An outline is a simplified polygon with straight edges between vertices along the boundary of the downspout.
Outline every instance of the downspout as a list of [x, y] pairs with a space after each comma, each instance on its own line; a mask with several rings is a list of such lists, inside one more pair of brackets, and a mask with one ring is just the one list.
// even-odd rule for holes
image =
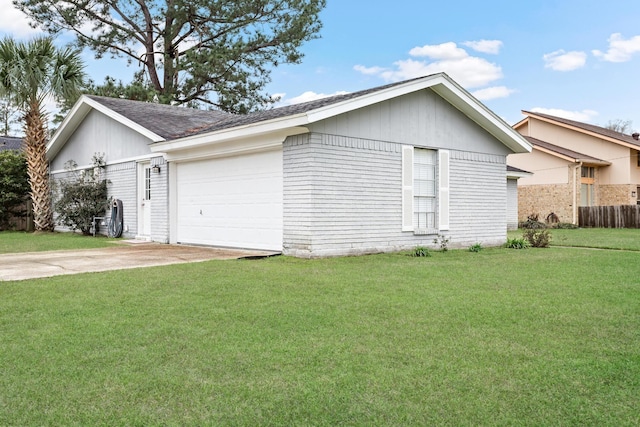
[[572, 223], [576, 225], [577, 225], [578, 221], [577, 214], [578, 205], [577, 194], [577, 175], [578, 169], [582, 167], [583, 163], [582, 161], [579, 161], [573, 170], [573, 214]]

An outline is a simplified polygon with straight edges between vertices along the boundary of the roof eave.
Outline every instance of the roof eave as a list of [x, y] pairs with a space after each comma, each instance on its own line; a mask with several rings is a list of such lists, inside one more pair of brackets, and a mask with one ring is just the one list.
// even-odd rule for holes
[[47, 158], [50, 160], [54, 158], [69, 138], [75, 131], [89, 112], [93, 109], [99, 111], [109, 117], [129, 128], [137, 132], [154, 142], [164, 141], [164, 138], [133, 121], [112, 110], [100, 103], [84, 95], [83, 94], [72, 108], [56, 131], [47, 145]]
[[191, 148], [197, 148], [207, 144], [223, 143], [244, 138], [251, 138], [257, 135], [274, 133], [281, 134], [287, 134], [286, 129], [291, 128], [291, 135], [307, 132], [306, 126], [313, 123], [387, 100], [420, 90], [430, 88], [437, 93], [506, 146], [514, 153], [524, 153], [531, 152], [532, 147], [522, 136], [456, 83], [443, 73], [439, 73], [373, 92], [361, 96], [294, 115], [196, 135], [157, 143], [151, 146], [152, 152], [162, 152], [181, 151]]
[[172, 140], [158, 142], [149, 146], [152, 152], [161, 153], [170, 153], [176, 151], [182, 151], [195, 148], [199, 148], [206, 145], [223, 143], [237, 141], [262, 135], [284, 135], [284, 137], [308, 132], [307, 128], [308, 120], [305, 114], [298, 114], [298, 115], [275, 119], [212, 132], [204, 133]]
[[611, 142], [629, 148], [637, 150], [640, 149], [640, 145], [628, 142], [622, 139], [616, 138], [600, 133], [562, 122], [538, 115], [534, 112], [523, 111], [523, 113], [538, 120], [543, 121], [548, 123], [552, 123], [564, 128], [572, 130], [591, 136]]
[[436, 92], [473, 121], [484, 129], [501, 142], [514, 153], [527, 153], [531, 152], [532, 148], [531, 144], [519, 133], [459, 85], [445, 75], [443, 75], [443, 81], [431, 89]]
[[533, 172], [525, 172], [507, 171], [507, 178], [512, 179], [518, 179], [533, 176]]

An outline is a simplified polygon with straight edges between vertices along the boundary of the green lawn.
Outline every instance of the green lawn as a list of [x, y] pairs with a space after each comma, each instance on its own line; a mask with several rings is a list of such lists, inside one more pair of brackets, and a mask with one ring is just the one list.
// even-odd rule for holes
[[451, 251], [420, 259], [399, 254], [312, 260], [279, 257], [250, 261], [219, 261], [4, 283], [0, 284], [0, 425], [496, 425], [636, 425], [640, 424], [640, 256], [637, 252], [562, 248], [511, 250], [497, 248], [479, 252]]
[[[640, 251], [640, 230], [636, 229], [612, 229], [590, 228], [582, 228], [580, 229], [550, 229], [551, 237], [551, 246], [558, 246], [587, 247], [595, 248], [628, 250]], [[507, 233], [510, 238], [518, 237], [522, 237], [523, 230], [512, 230]]]
[[72, 249], [83, 249], [98, 248], [112, 246], [116, 239], [109, 239], [102, 236], [92, 237], [86, 236], [76, 233], [32, 233], [4, 231], [0, 233], [0, 254], [5, 253], [30, 252]]

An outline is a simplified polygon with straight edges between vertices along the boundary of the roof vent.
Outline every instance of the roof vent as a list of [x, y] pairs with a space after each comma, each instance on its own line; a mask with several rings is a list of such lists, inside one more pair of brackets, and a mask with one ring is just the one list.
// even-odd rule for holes
[[633, 133], [632, 136], [633, 139], [638, 140], [640, 139], [640, 133], [636, 132], [637, 133]]

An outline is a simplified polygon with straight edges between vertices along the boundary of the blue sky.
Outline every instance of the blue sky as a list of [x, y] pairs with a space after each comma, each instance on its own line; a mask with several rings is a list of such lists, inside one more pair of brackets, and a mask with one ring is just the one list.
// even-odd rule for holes
[[[636, 0], [610, 0], [606, 2], [592, 0], [486, 1], [482, 2], [453, 0], [438, 2], [411, 0], [330, 0], [322, 14], [323, 26], [321, 38], [304, 45], [305, 57], [302, 64], [283, 66], [273, 72], [269, 92], [281, 95], [284, 104], [339, 93], [356, 91], [443, 70], [511, 125], [522, 119], [521, 110], [533, 110], [600, 125], [616, 119], [631, 120], [633, 130], [640, 130], [640, 2]], [[88, 75], [100, 83], [106, 74], [128, 81], [134, 68], [127, 68], [125, 60], [95, 59], [88, 51], [85, 56]], [[18, 12], [13, 12], [10, 0], [0, 0], [0, 34], [26, 39], [34, 35]]]

